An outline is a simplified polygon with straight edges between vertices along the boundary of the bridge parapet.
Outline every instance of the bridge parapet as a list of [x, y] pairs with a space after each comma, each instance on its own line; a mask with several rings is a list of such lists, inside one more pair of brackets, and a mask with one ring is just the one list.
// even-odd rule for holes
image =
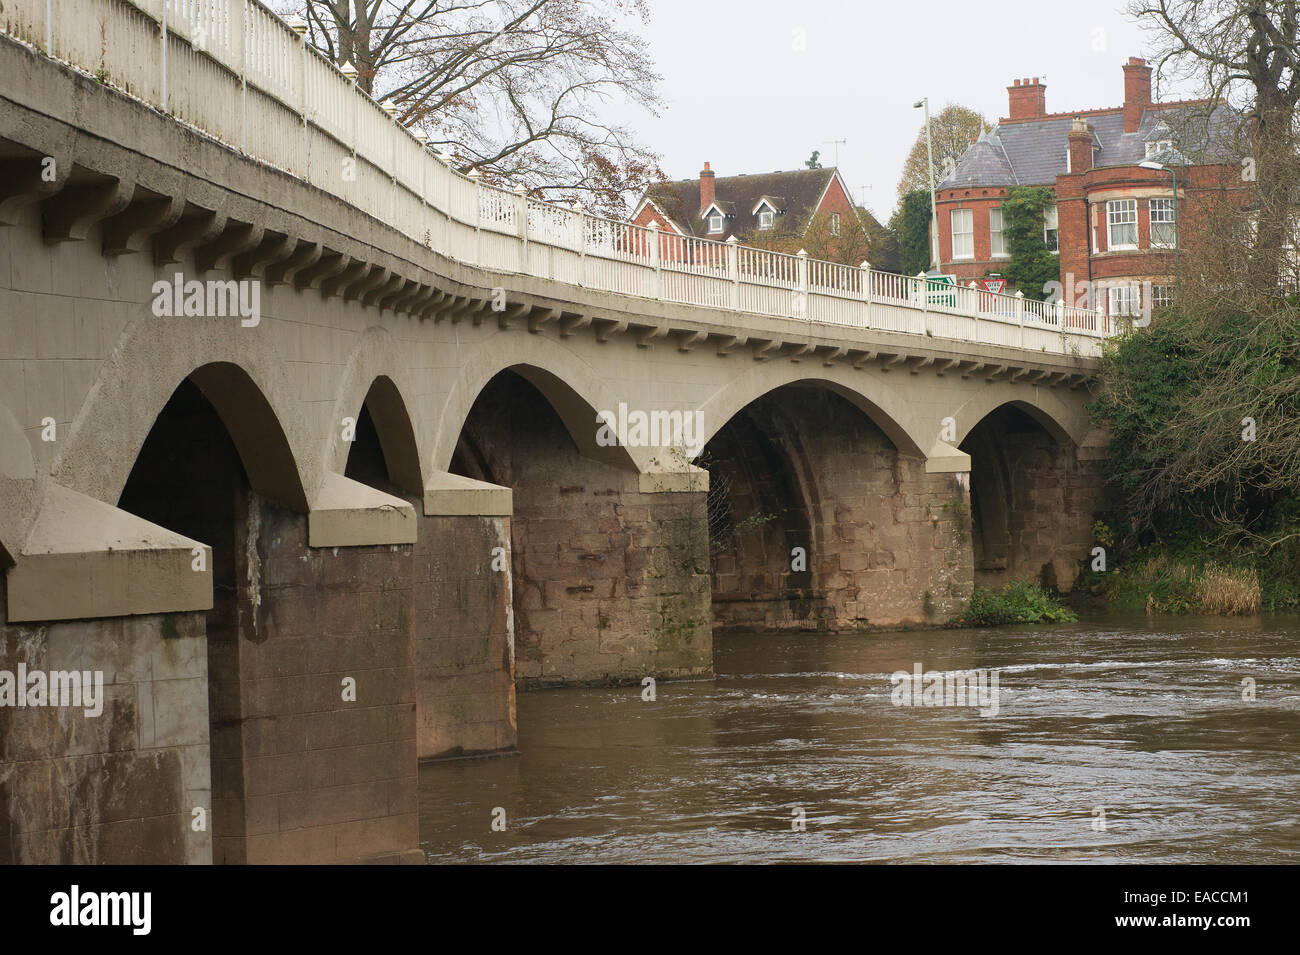
[[[42, 0], [11, 0], [0, 17], [4, 31], [128, 93], [241, 152], [292, 174], [453, 259], [488, 270], [526, 275], [624, 296], [705, 307], [736, 314], [774, 316], [817, 325], [835, 325], [1091, 358], [1116, 328], [1102, 312], [876, 271], [866, 264], [851, 266], [674, 234], [592, 215], [577, 206], [545, 202], [456, 171], [448, 154], [433, 155], [422, 133], [408, 129], [300, 35], [257, 0], [87, 0], [76, 9]], [[406, 299], [401, 279], [368, 290], [376, 297]], [[263, 240], [259, 232], [236, 252], [250, 251]]]

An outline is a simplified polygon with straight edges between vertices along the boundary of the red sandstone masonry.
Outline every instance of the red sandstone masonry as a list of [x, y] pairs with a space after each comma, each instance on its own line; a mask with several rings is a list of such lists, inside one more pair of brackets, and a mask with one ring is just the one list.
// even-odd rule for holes
[[[732, 546], [714, 557], [715, 625], [730, 628], [857, 630], [934, 622], [954, 615], [969, 595], [973, 578], [967, 493], [950, 474], [925, 475], [923, 460], [903, 456], [862, 412], [835, 396], [816, 389], [783, 389], [779, 395], [762, 399], [745, 412], [761, 434], [768, 435], [792, 477], [782, 504], [774, 490], [754, 486], [771, 472], [771, 458], [763, 455], [761, 472], [737, 465], [752, 454], [753, 435], [746, 435], [746, 447], [736, 446], [732, 424], [709, 447], [718, 456], [710, 466], [732, 483], [733, 523], [783, 507], [787, 516], [781, 534], [774, 534], [770, 522], [740, 530]], [[811, 577], [800, 580], [790, 569], [791, 544], [807, 548]]]
[[[675, 677], [710, 674], [712, 666], [707, 568], [705, 492], [645, 493], [640, 490], [638, 473], [581, 457], [557, 416], [532, 386], [511, 374], [495, 379], [477, 399], [462, 434], [473, 454], [458, 454], [456, 464], [465, 474], [514, 488], [514, 515], [510, 521], [516, 679], [521, 686], [637, 681], [644, 676]], [[485, 461], [487, 472], [471, 467], [469, 461]], [[467, 562], [487, 559], [468, 552], [461, 558]]]

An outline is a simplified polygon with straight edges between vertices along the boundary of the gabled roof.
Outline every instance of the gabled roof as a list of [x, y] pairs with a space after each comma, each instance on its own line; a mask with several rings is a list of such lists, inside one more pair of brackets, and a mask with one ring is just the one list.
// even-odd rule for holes
[[1050, 115], [1037, 119], [1001, 123], [966, 150], [952, 174], [936, 186], [940, 189], [966, 186], [1053, 185], [1057, 175], [1067, 172], [1068, 135], [1076, 115], [1086, 118], [1094, 133], [1093, 167], [1135, 164], [1146, 158], [1146, 142], [1170, 138], [1181, 161], [1201, 163], [1231, 161], [1233, 135], [1241, 118], [1224, 105], [1211, 108], [1207, 101], [1192, 101], [1170, 104], [1153, 104], [1147, 107], [1136, 132], [1125, 133], [1122, 108]]
[[699, 178], [654, 184], [648, 189], [638, 208], [648, 199], [667, 217], [690, 234], [724, 239], [733, 235], [743, 235], [758, 229], [759, 206], [765, 198], [778, 210], [773, 227], [778, 231], [792, 231], [816, 209], [827, 189], [838, 174], [835, 167], [805, 169], [750, 175], [715, 177], [713, 202], [729, 214], [723, 233], [709, 233], [707, 223], [701, 216]]

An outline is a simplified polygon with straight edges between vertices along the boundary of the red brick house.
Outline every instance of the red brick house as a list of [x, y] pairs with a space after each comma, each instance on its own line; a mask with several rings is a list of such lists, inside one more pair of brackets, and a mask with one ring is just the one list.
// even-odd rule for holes
[[[1009, 115], [970, 146], [950, 174], [935, 186], [940, 271], [956, 275], [963, 284], [1000, 272], [1010, 259], [1002, 233], [1001, 201], [1013, 185], [1041, 186], [1053, 190], [1057, 203], [1045, 215], [1044, 242], [1060, 258], [1061, 297], [1069, 304], [1101, 306], [1110, 314], [1137, 314], [1166, 302], [1172, 294], [1176, 231], [1185, 237], [1195, 221], [1189, 195], [1240, 176], [1227, 143], [1232, 125], [1230, 112], [1203, 99], [1156, 104], [1151, 98], [1151, 68], [1141, 59], [1132, 56], [1123, 67], [1125, 101], [1117, 107], [1051, 114], [1046, 111], [1045, 87], [1037, 78], [1017, 80], [1009, 88]], [[1169, 168], [1177, 172], [1178, 202], [1176, 211]], [[1143, 168], [1141, 162], [1159, 163], [1164, 169]], [[1022, 290], [1036, 297], [1043, 290]]]
[[743, 241], [748, 236], [798, 239], [814, 216], [826, 214], [832, 236], [847, 228], [862, 229], [843, 179], [836, 168], [807, 169], [717, 178], [706, 161], [698, 179], [659, 183], [648, 188], [637, 206], [631, 221], [644, 227], [656, 222], [664, 232], [675, 235], [725, 241], [733, 236]]

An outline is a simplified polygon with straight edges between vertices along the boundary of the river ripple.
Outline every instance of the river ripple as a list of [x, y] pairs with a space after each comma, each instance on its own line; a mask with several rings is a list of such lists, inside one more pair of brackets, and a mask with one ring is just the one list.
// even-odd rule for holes
[[[786, 634], [731, 635], [715, 639], [717, 680], [658, 684], [656, 702], [642, 702], [640, 687], [550, 690], [519, 695], [519, 757], [430, 763], [420, 768], [421, 838], [430, 862], [745, 862], [814, 861], [947, 862], [986, 861], [1258, 863], [1300, 860], [1300, 619], [1138, 618], [1032, 628], [852, 635]], [[999, 673], [999, 713], [986, 718], [970, 707], [900, 707], [892, 704], [889, 674], [918, 664], [928, 671], [985, 668]], [[1242, 679], [1256, 680], [1256, 702], [1242, 701]], [[490, 829], [494, 808], [505, 809], [506, 831]], [[795, 809], [803, 809], [807, 831], [792, 830]], [[1099, 807], [1105, 811], [1105, 830], [1095, 828]]]

